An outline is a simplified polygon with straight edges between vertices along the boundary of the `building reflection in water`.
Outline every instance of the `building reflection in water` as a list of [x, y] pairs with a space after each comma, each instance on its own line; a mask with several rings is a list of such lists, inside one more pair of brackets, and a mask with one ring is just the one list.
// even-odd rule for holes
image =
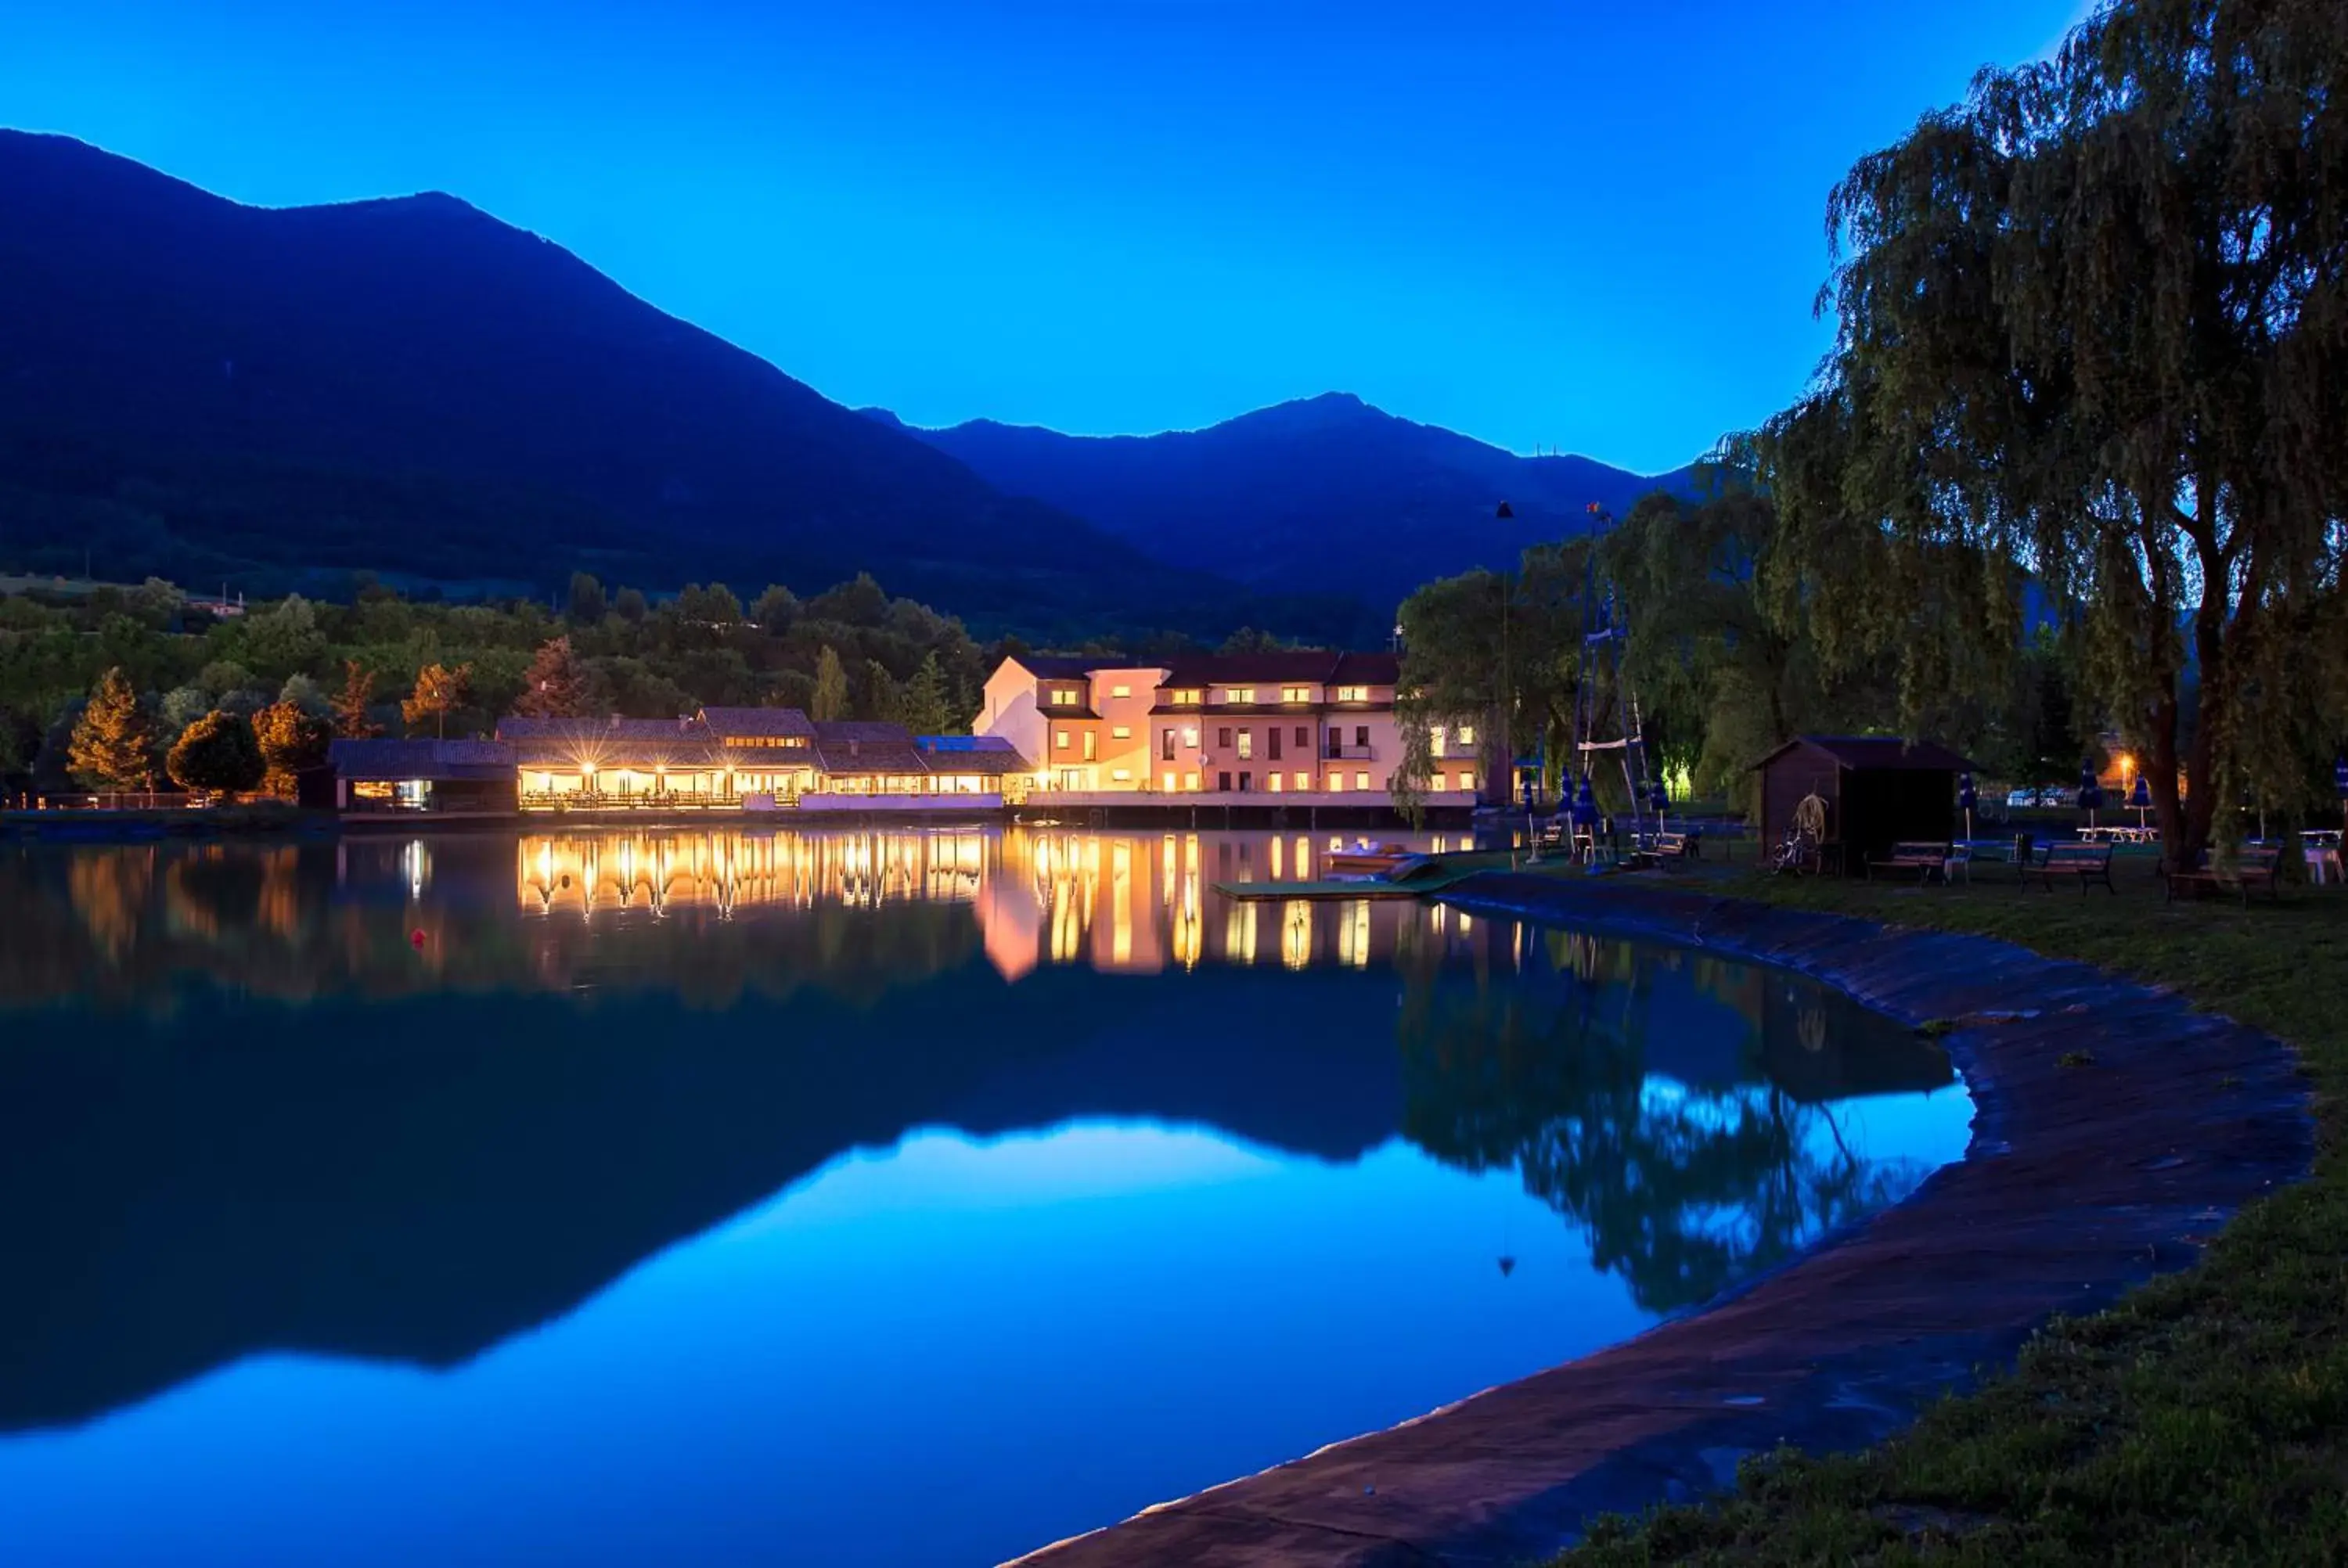
[[[1045, 964], [1079, 964], [1102, 972], [1150, 973], [1209, 964], [1368, 967], [1391, 958], [1418, 931], [1445, 929], [1409, 901], [1251, 901], [1219, 897], [1212, 884], [1312, 878], [1322, 856], [1344, 841], [1330, 835], [1210, 832], [1110, 832], [1014, 826], [855, 831], [744, 830], [578, 832], [522, 836], [516, 850], [517, 897], [524, 913], [548, 917], [712, 911], [725, 918], [755, 908], [870, 907], [912, 901], [969, 905], [976, 916], [984, 953], [1002, 974], [1014, 980]], [[1475, 923], [1462, 916], [1449, 925], [1458, 938], [1472, 938]], [[1445, 847], [1442, 835], [1420, 835], [1424, 847]]]

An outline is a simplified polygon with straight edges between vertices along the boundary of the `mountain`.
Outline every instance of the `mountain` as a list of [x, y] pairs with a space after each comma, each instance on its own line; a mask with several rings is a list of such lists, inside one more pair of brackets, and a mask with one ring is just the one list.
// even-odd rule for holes
[[[1645, 477], [1581, 456], [1520, 456], [1447, 430], [1395, 417], [1348, 394], [1334, 393], [1256, 411], [1204, 429], [1139, 436], [1085, 437], [983, 420], [929, 431], [905, 425], [882, 410], [865, 411], [882, 426], [909, 431], [967, 465], [999, 488], [1075, 512], [1174, 567], [1220, 572], [1263, 589], [1344, 592], [1386, 608], [1425, 581], [1474, 568], [1512, 566], [1524, 547], [1583, 530], [1592, 501], [1620, 514], [1653, 489], [1691, 490], [1689, 469]], [[1509, 502], [1513, 519], [1495, 516], [1500, 501]]]
[[744, 351], [648, 305], [561, 248], [441, 193], [280, 210], [242, 206], [68, 138], [0, 132], [0, 569], [82, 570], [133, 579], [145, 573], [268, 590], [355, 569], [547, 589], [579, 567], [654, 589], [705, 579], [815, 589], [869, 569], [891, 589], [994, 623], [1148, 610], [1156, 626], [1244, 617], [1227, 579], [1175, 577], [1131, 546], [1045, 502], [1007, 497], [936, 446], [855, 415]]

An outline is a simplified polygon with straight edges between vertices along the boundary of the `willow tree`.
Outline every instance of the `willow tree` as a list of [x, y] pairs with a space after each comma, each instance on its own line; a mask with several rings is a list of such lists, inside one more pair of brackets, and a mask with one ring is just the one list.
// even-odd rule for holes
[[2210, 842], [2219, 802], [2304, 777], [2322, 667], [2348, 656], [2341, 583], [2348, 483], [2348, 11], [2338, 0], [2119, 0], [2075, 30], [2052, 60], [1979, 77], [1966, 100], [1857, 165], [1831, 196], [1828, 223], [1838, 262], [1822, 299], [1838, 314], [1838, 338], [1813, 394], [1765, 431], [1760, 453], [1787, 545], [1765, 584], [1780, 621], [1800, 620], [1830, 674], [1888, 665], [1911, 728], [1939, 695], [2000, 681], [2021, 641], [2024, 570], [2064, 610], [2090, 692], [2139, 746], [2168, 852], [2190, 854]]

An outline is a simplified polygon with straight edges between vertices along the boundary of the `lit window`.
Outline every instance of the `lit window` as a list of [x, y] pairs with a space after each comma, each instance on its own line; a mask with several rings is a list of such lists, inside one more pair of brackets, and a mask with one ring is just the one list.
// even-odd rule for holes
[[1050, 704], [1056, 706], [1075, 706], [1077, 702], [1077, 694], [1075, 691], [1066, 689], [1056, 689], [1049, 693]]
[[1369, 787], [1369, 775], [1366, 771], [1359, 771], [1354, 775], [1354, 787], [1358, 790], [1366, 791]]
[[1476, 733], [1474, 728], [1468, 725], [1461, 725], [1457, 732], [1457, 741], [1463, 749], [1474, 747], [1476, 742]]
[[1283, 703], [1305, 703], [1311, 701], [1311, 688], [1304, 686], [1290, 686], [1282, 688], [1282, 700]]
[[1267, 775], [1267, 788], [1272, 793], [1282, 793], [1283, 784], [1282, 775], [1275, 772]]
[[1132, 732], [1129, 726], [1117, 725], [1112, 727], [1111, 734], [1113, 739], [1121, 740], [1130, 740]]
[[1110, 697], [1117, 699], [1123, 699], [1129, 698], [1131, 694], [1130, 687], [1127, 684], [1117, 684], [1111, 687]]
[[1175, 689], [1169, 692], [1169, 702], [1174, 705], [1198, 705], [1201, 699], [1201, 692], [1197, 689]]
[[1470, 772], [1463, 772], [1458, 774], [1458, 786], [1461, 791], [1473, 793], [1475, 786], [1475, 774]]
[[1430, 746], [1431, 753], [1434, 757], [1440, 758], [1446, 756], [1447, 743], [1447, 727], [1439, 725], [1430, 728]]
[[1364, 702], [1368, 701], [1368, 688], [1362, 686], [1341, 686], [1336, 689], [1335, 700], [1340, 702]]
[[1201, 774], [1196, 771], [1191, 771], [1187, 775], [1185, 787], [1189, 791], [1195, 792], [1200, 790], [1201, 786]]
[[1309, 791], [1311, 786], [1309, 774], [1299, 772], [1293, 775], [1294, 787], [1301, 791]]
[[1336, 793], [1343, 793], [1346, 787], [1344, 775], [1342, 771], [1333, 771], [1328, 777], [1328, 786], [1331, 791]]
[[1132, 774], [1128, 769], [1114, 769], [1111, 773], [1112, 781], [1117, 783], [1130, 783]]
[[1095, 732], [1087, 731], [1083, 734], [1083, 758], [1086, 763], [1096, 760], [1097, 737]]
[[1242, 760], [1251, 760], [1253, 754], [1253, 731], [1243, 728], [1238, 732], [1237, 743], [1237, 756]]
[[1200, 729], [1196, 726], [1185, 726], [1180, 733], [1180, 743], [1185, 748], [1195, 749], [1200, 745]]
[[1055, 743], [1056, 749], [1066, 750], [1070, 748], [1070, 733], [1064, 730], [1056, 733], [1055, 738]]
[[1161, 789], [1167, 793], [1175, 793], [1177, 786], [1177, 774], [1171, 770], [1166, 770], [1161, 776]]
[[1257, 699], [1256, 690], [1251, 687], [1226, 688], [1224, 699], [1228, 702], [1242, 704], [1253, 704]]

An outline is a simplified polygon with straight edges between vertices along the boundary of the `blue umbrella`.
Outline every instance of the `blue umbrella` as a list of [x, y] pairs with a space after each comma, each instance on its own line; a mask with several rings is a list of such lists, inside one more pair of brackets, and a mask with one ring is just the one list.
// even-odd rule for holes
[[2344, 803], [2348, 803], [2348, 754], [2343, 754], [2335, 759], [2333, 776], [2336, 794]]
[[1969, 770], [1958, 774], [1958, 801], [1964, 816], [1966, 839], [1970, 841], [1972, 836], [1972, 815], [1978, 798], [1973, 776]]
[[2091, 826], [2093, 814], [2103, 804], [2103, 794], [2092, 762], [2083, 762], [2077, 795], [2077, 804], [2079, 809], [2089, 814]]
[[1669, 807], [1669, 794], [1665, 784], [1659, 777], [1651, 784], [1650, 805], [1659, 819], [1665, 815]]
[[1586, 775], [1578, 784], [1571, 808], [1571, 818], [1577, 825], [1586, 828], [1594, 828], [1599, 820], [1599, 813], [1590, 778]]
[[2153, 804], [2147, 777], [2139, 774], [2136, 778], [2126, 801], [2127, 807], [2137, 811], [2139, 815], [2139, 828], [2144, 827], [2144, 814], [2150, 809]]

